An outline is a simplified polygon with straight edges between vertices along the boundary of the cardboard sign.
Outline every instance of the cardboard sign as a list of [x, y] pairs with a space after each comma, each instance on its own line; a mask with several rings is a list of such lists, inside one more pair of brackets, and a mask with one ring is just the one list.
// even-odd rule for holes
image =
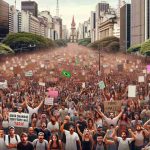
[[45, 86], [45, 83], [43, 82], [39, 82], [40, 87], [41, 86]]
[[54, 98], [52, 97], [50, 98], [45, 98], [44, 104], [47, 105], [51, 105], [51, 107], [54, 103]]
[[29, 126], [29, 114], [25, 113], [20, 113], [10, 112], [9, 115], [9, 126], [19, 127], [28, 128]]
[[105, 87], [105, 83], [102, 81], [101, 80], [98, 84], [100, 89], [104, 89]]
[[49, 90], [48, 92], [48, 96], [55, 98], [59, 97], [58, 96], [58, 91], [53, 91]]
[[136, 86], [134, 85], [129, 85], [128, 88], [128, 97], [136, 97]]
[[120, 101], [115, 101], [111, 102], [109, 101], [104, 101], [104, 111], [105, 113], [112, 112], [119, 112], [121, 109], [122, 102]]
[[0, 82], [0, 89], [7, 89], [8, 87], [7, 81], [5, 79], [5, 82]]
[[144, 76], [139, 76], [138, 78], [138, 82], [141, 82], [139, 83], [144, 82], [145, 82]]
[[29, 72], [25, 72], [25, 76], [28, 77], [32, 77], [33, 76], [33, 72], [31, 71], [27, 71]]

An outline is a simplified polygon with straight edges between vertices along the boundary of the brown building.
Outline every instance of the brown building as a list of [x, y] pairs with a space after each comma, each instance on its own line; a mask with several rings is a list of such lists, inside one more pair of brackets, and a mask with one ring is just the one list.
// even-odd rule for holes
[[21, 8], [22, 10], [31, 12], [33, 15], [33, 16], [37, 17], [38, 15], [38, 4], [34, 1], [22, 1], [21, 4]]
[[131, 17], [131, 4], [126, 4], [120, 8], [120, 46], [121, 50], [127, 50], [130, 46], [131, 34], [130, 30], [131, 26], [130, 15]]
[[9, 4], [2, 0], [0, 0], [0, 41], [8, 34], [9, 30]]
[[76, 26], [74, 18], [74, 15], [72, 20], [71, 27], [71, 31], [70, 38], [70, 42], [74, 43], [77, 42], [77, 35]]
[[131, 45], [133, 45], [140, 44], [146, 40], [150, 37], [150, 0], [131, 0], [131, 5], [132, 3], [131, 8]]

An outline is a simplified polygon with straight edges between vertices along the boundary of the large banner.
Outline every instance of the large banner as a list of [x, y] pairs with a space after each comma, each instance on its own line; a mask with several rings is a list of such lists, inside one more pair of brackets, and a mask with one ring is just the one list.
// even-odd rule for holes
[[28, 128], [29, 126], [29, 114], [25, 113], [22, 113], [18, 114], [20, 113], [10, 112], [9, 115], [9, 126], [19, 127]]
[[112, 112], [117, 112], [121, 110], [121, 108], [122, 102], [120, 101], [114, 101], [112, 102], [108, 101], [104, 101], [104, 109], [105, 113]]

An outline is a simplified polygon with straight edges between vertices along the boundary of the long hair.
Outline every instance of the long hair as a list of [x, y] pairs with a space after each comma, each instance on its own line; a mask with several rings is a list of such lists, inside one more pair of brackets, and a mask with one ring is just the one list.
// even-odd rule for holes
[[54, 142], [52, 137], [55, 136], [56, 136], [57, 140], [56, 139], [56, 143], [58, 147], [59, 148], [60, 148], [59, 139], [57, 134], [52, 134], [51, 138], [51, 142], [52, 141], [50, 145], [50, 150]]

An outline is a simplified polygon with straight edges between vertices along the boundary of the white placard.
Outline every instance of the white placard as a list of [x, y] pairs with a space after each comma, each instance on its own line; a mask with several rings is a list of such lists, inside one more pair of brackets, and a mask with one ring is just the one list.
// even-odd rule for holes
[[10, 70], [13, 71], [13, 67], [10, 67]]
[[6, 82], [0, 82], [0, 89], [7, 89], [8, 87], [7, 80], [4, 81]]
[[32, 69], [31, 71], [25, 72], [25, 76], [28, 77], [34, 76], [33, 75]]
[[128, 97], [136, 97], [136, 86], [134, 85], [129, 85], [128, 88]]
[[45, 98], [44, 104], [47, 105], [51, 105], [51, 107], [54, 103], [54, 98], [50, 97], [52, 98]]
[[43, 82], [39, 82], [40, 87], [41, 86], [45, 86], [45, 83]]
[[144, 76], [139, 76], [138, 78], [138, 82], [141, 82], [139, 83], [144, 82], [145, 82]]
[[145, 75], [147, 71], [145, 70], [143, 70], [143, 72]]
[[85, 88], [85, 82], [82, 83], [82, 88]]
[[25, 113], [20, 113], [10, 112], [9, 115], [9, 126], [19, 127], [28, 128], [29, 126], [29, 114]]
[[44, 68], [44, 64], [39, 65], [42, 67], [40, 68]]

